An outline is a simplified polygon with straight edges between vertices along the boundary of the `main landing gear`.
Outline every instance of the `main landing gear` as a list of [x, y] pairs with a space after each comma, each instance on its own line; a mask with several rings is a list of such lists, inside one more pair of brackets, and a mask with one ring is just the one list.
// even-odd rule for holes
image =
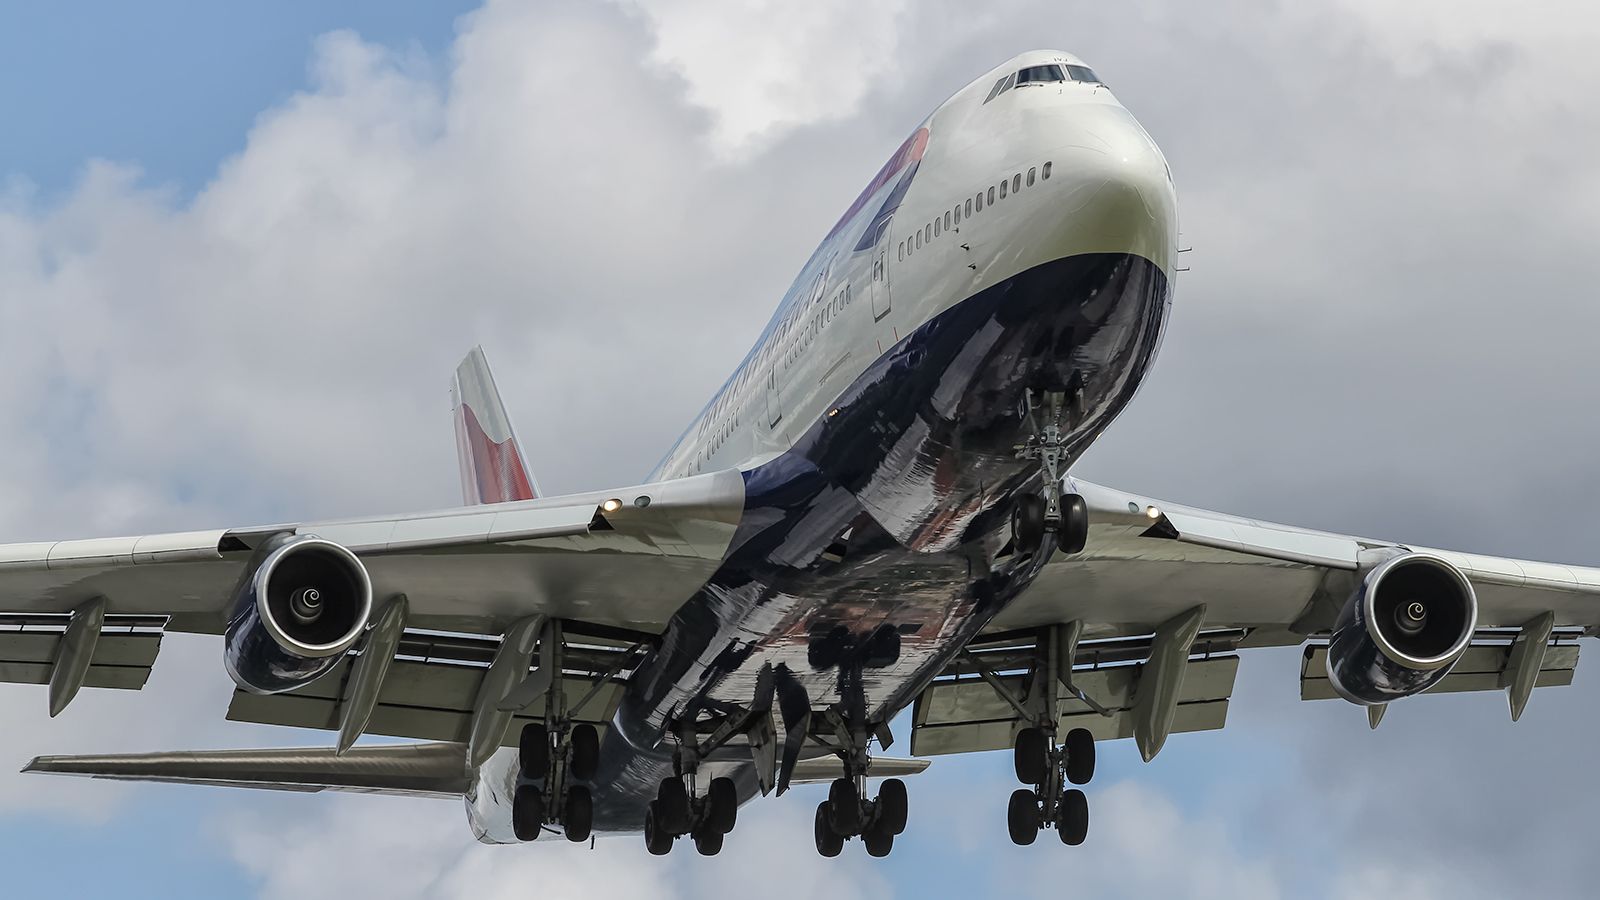
[[[1026, 412], [1031, 432], [1026, 441], [1016, 447], [1016, 458], [1039, 461], [1044, 483], [1041, 495], [1019, 495], [1013, 508], [1011, 524], [1014, 544], [1018, 552], [1031, 555], [1042, 550], [1047, 535], [1052, 536], [1062, 553], [1073, 554], [1083, 551], [1087, 541], [1088, 515], [1086, 503], [1080, 495], [1063, 493], [1062, 486], [1068, 447], [1065, 419], [1069, 412], [1067, 391], [1043, 392], [1040, 396], [1045, 411], [1042, 422], [1033, 391], [1028, 391], [1026, 403]], [[1083, 415], [1081, 391], [1073, 393], [1074, 400], [1070, 411], [1077, 416]]]
[[1014, 765], [1018, 780], [1034, 787], [1013, 792], [1008, 803], [1007, 824], [1011, 840], [1018, 845], [1031, 845], [1041, 830], [1054, 826], [1064, 844], [1077, 845], [1085, 840], [1089, 822], [1087, 798], [1081, 790], [1066, 788], [1065, 784], [1084, 785], [1092, 779], [1095, 765], [1094, 739], [1088, 730], [1080, 728], [1069, 731], [1063, 744], [1056, 746], [1050, 729], [1027, 726], [1018, 732], [1014, 746]]
[[899, 779], [887, 779], [880, 787], [877, 797], [869, 801], [862, 797], [863, 777], [841, 777], [831, 784], [828, 799], [818, 804], [814, 820], [814, 836], [817, 850], [823, 857], [835, 857], [839, 855], [846, 840], [854, 836], [861, 839], [869, 855], [881, 858], [891, 853], [895, 837], [904, 832], [907, 823], [908, 799], [904, 782]]
[[732, 779], [725, 777], [712, 778], [703, 796], [693, 796], [694, 774], [689, 774], [686, 781], [685, 776], [674, 776], [663, 780], [659, 785], [656, 798], [647, 804], [644, 831], [648, 852], [657, 856], [668, 854], [678, 836], [690, 836], [698, 852], [706, 857], [716, 855], [722, 848], [725, 836], [733, 830], [737, 818], [738, 798], [736, 787]]
[[[592, 834], [593, 804], [590, 788], [581, 782], [591, 781], [597, 772], [599, 759], [599, 736], [596, 727], [586, 722], [551, 732], [543, 722], [524, 725], [519, 741], [521, 776], [513, 797], [512, 812], [513, 827], [516, 837], [523, 841], [536, 840], [546, 823], [561, 825], [568, 841], [585, 842]], [[529, 782], [543, 780], [543, 787]]]

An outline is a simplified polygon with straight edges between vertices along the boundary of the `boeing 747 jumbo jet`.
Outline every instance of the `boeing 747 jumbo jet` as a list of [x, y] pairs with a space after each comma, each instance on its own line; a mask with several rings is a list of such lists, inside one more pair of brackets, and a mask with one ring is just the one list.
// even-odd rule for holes
[[[104, 539], [0, 545], [0, 680], [47, 684], [50, 715], [61, 714], [81, 688], [141, 688], [166, 630], [221, 635], [221, 667], [236, 684], [228, 719], [333, 731], [327, 748], [38, 757], [26, 771], [299, 791], [336, 790], [463, 799], [473, 834], [491, 844], [639, 831], [652, 855], [687, 836], [702, 855], [719, 852], [743, 802], [809, 781], [831, 784], [815, 813], [815, 849], [832, 857], [853, 837], [882, 857], [908, 823], [906, 782], [936, 755], [1010, 749], [1020, 787], [993, 807], [1019, 845], [1051, 829], [1068, 845], [1085, 840], [1097, 741], [1131, 738], [1148, 761], [1173, 733], [1222, 728], [1243, 649], [1302, 645], [1301, 696], [1362, 704], [1375, 728], [1387, 704], [1424, 692], [1505, 690], [1515, 720], [1536, 686], [1570, 684], [1581, 637], [1600, 629], [1600, 570], [1464, 554], [1288, 527], [1189, 508], [1073, 478], [1071, 467], [1133, 398], [1159, 347], [1172, 298], [1177, 220], [1174, 184], [1161, 151], [1096, 73], [1074, 55], [1044, 50], [1016, 56], [964, 87], [916, 127], [824, 237], [741, 364], [641, 485], [543, 498], [479, 350], [456, 370], [453, 399], [465, 507], [405, 515]], [[357, 743], [364, 733], [419, 741]]]

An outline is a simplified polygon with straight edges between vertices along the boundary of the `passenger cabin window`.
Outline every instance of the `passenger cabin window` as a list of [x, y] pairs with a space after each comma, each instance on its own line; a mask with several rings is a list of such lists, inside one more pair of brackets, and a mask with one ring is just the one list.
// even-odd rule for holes
[[960, 205], [959, 205], [953, 209], [953, 223], [958, 226], [960, 223], [962, 214]]
[[1103, 84], [1100, 78], [1089, 68], [1085, 66], [1071, 65], [1065, 67], [1068, 74], [1073, 81], [1090, 83]]
[[936, 218], [933, 223], [933, 234], [936, 238], [941, 232], [940, 219]]
[[995, 194], [995, 188], [991, 186], [987, 192], [987, 201], [992, 206], [995, 202], [996, 195]]
[[920, 249], [923, 243], [923, 233], [920, 231], [918, 231], [915, 238], [917, 247]]
[[1049, 64], [1026, 68], [1017, 73], [1016, 84], [1020, 86], [1026, 84], [1040, 84], [1062, 82], [1067, 80], [1059, 65]]
[[999, 95], [1012, 87], [1016, 76], [1012, 73], [998, 80], [983, 103], [987, 103]]
[[1051, 174], [1052, 162], [1048, 161], [1042, 166], [1042, 178], [1049, 179]]
[[1020, 191], [1021, 186], [1021, 174], [1017, 173], [1012, 180], [1012, 189], [1013, 193]]
[[[965, 212], [967, 217], [970, 218], [973, 212], [973, 200], [968, 198], [965, 202]], [[981, 194], [979, 202], [981, 207]]]
[[951, 212], [945, 212], [943, 217], [944, 221], [944, 226], [946, 230], [950, 229], [952, 222]]
[[898, 257], [899, 261], [903, 261], [905, 257], [905, 242], [901, 241], [899, 244], [899, 255]]
[[1007, 196], [1007, 192], [1009, 181], [1004, 180], [999, 183], [999, 197], [1003, 199]]
[[925, 225], [924, 232], [924, 239], [931, 242], [933, 234], [931, 224]]
[[1036, 168], [1031, 167], [1028, 171], [1026, 184], [1031, 187], [1035, 184], [1036, 176]]

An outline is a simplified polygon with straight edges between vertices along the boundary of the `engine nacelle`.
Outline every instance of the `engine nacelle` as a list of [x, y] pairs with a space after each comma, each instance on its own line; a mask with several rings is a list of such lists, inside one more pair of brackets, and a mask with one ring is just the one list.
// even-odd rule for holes
[[225, 636], [225, 664], [232, 678], [243, 689], [262, 694], [278, 693], [304, 685], [329, 672], [363, 633], [371, 612], [373, 589], [362, 561], [342, 545], [308, 535], [278, 537], [264, 547], [237, 589], [234, 608]]
[[1420, 553], [1404, 553], [1375, 566], [1349, 600], [1336, 623], [1328, 650], [1328, 672], [1332, 686], [1345, 699], [1361, 705], [1382, 704], [1424, 691], [1444, 678], [1469, 645], [1477, 622], [1477, 599], [1469, 581], [1457, 568], [1439, 557]]

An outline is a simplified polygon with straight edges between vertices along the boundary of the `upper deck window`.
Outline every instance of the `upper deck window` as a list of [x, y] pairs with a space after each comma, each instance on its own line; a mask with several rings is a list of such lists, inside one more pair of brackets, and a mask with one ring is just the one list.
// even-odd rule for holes
[[1067, 65], [1066, 68], [1068, 74], [1073, 81], [1093, 83], [1103, 83], [1093, 70], [1085, 66], [1071, 65]]
[[1017, 85], [1062, 82], [1068, 80], [1063, 73], [1061, 66], [1053, 64], [1027, 67], [1018, 73], [1016, 81]]

